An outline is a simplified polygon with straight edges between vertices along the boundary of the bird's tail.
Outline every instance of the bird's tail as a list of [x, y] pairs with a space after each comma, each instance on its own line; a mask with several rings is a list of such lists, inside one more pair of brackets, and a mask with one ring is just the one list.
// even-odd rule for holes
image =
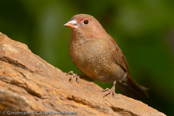
[[121, 82], [117, 83], [118, 86], [121, 91], [126, 95], [133, 98], [137, 99], [141, 97], [148, 97], [147, 89], [148, 91], [148, 89], [142, 86], [137, 83], [128, 75], [128, 78], [125, 80]]

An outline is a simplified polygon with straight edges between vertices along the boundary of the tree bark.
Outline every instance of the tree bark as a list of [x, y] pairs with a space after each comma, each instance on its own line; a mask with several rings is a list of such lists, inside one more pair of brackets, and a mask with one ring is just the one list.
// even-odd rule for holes
[[114, 97], [110, 95], [104, 98], [103, 99], [104, 94], [101, 87], [92, 82], [89, 82], [79, 78], [79, 83], [76, 83], [75, 80], [69, 81], [70, 76], [66, 76], [67, 73], [62, 72], [61, 70], [53, 66], [42, 59], [38, 56], [32, 53], [25, 44], [15, 41], [9, 38], [5, 34], [0, 33], [0, 115], [20, 115], [38, 115], [42, 116], [49, 115], [65, 115], [92, 116], [121, 116], [119, 115], [128, 116], [164, 116], [166, 115], [149, 106], [141, 102], [117, 93]]

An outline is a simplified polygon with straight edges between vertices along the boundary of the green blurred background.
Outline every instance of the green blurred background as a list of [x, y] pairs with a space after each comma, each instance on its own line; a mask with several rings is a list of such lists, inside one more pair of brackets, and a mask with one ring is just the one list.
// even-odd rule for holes
[[[78, 0], [49, 0], [0, 0], [0, 32], [6, 34], [13, 39], [27, 44], [32, 51], [56, 67], [65, 72], [72, 70], [76, 73], [80, 73], [71, 61], [68, 55], [68, 44], [71, 32], [70, 28], [64, 27], [62, 26], [74, 15], [80, 13], [90, 14], [97, 18], [109, 34], [113, 36], [122, 50], [128, 61], [131, 75], [137, 82], [149, 88], [149, 98], [144, 100], [147, 104], [170, 116], [174, 116], [174, 0], [142, 0], [140, 1], [136, 0], [132, 1], [124, 0], [108, 0], [106, 1], [102, 0], [98, 1], [90, 0], [86, 1]], [[107, 84], [95, 82], [104, 88], [112, 86], [113, 83]]]

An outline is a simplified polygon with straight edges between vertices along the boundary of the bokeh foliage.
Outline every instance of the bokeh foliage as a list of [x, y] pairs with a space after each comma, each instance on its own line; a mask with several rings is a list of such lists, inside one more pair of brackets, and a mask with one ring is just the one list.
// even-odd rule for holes
[[[137, 82], [149, 88], [150, 97], [144, 101], [149, 105], [168, 115], [174, 115], [174, 0], [142, 0], [140, 1], [136, 0], [132, 1], [122, 0], [111, 0], [89, 1], [75, 0], [71, 1], [65, 0], [53, 0], [49, 1], [43, 0], [0, 0], [0, 32], [7, 34], [10, 37], [16, 40], [27, 44], [32, 51], [37, 54], [48, 62], [66, 72], [72, 70], [77, 73], [80, 73], [71, 61], [68, 55], [68, 42], [70, 37], [71, 29], [62, 26], [74, 15], [81, 13], [90, 14], [97, 18], [109, 34], [113, 36], [122, 50], [128, 61], [131, 75]], [[106, 84], [95, 82], [104, 88], [113, 86], [111, 84]]]

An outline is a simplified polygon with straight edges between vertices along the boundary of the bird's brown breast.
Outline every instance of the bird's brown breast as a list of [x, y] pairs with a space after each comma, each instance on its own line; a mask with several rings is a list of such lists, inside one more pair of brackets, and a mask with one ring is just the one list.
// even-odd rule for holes
[[84, 38], [76, 39], [71, 38], [69, 45], [69, 55], [71, 59], [73, 62], [82, 73], [90, 79], [88, 80], [93, 80], [107, 82], [112, 82], [116, 77], [111, 74], [114, 74], [116, 71], [113, 72], [113, 68], [117, 68], [118, 71], [119, 71], [122, 70], [122, 69], [113, 62], [112, 61], [112, 53], [107, 51], [111, 51], [111, 47], [109, 44], [108, 39], [100, 39], [90, 38], [87, 40], [82, 39]]

